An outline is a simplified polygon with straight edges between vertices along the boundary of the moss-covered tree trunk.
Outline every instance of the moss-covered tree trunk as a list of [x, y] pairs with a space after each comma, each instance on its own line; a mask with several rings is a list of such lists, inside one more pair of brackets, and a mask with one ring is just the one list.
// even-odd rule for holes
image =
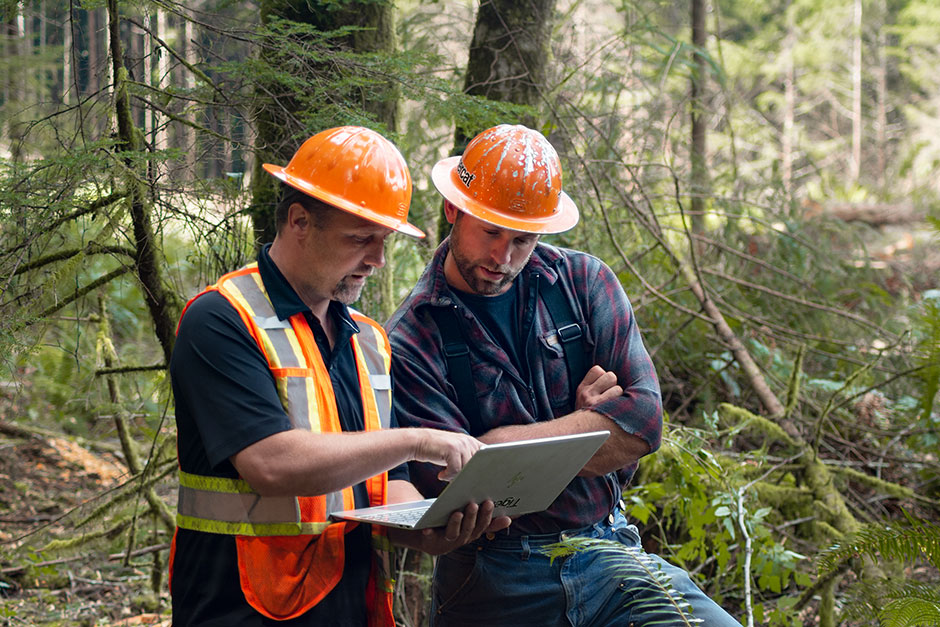
[[134, 155], [143, 148], [143, 139], [139, 129], [134, 125], [127, 87], [128, 73], [124, 65], [123, 52], [120, 36], [120, 23], [117, 0], [108, 0], [108, 29], [113, 73], [115, 82], [114, 103], [119, 142], [117, 150], [122, 154], [126, 171], [122, 181], [126, 188], [129, 213], [132, 221], [135, 270], [154, 326], [154, 330], [163, 351], [165, 361], [169, 362], [175, 340], [175, 328], [180, 309], [176, 294], [165, 286], [162, 268], [165, 261], [160, 255], [160, 249], [156, 242], [151, 216], [152, 208], [147, 199], [146, 190], [142, 182], [146, 180], [146, 165], [141, 165], [142, 161]]

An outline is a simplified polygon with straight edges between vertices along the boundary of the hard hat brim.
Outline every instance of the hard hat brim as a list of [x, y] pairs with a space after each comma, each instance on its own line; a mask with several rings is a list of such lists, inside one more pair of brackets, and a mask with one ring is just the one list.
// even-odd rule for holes
[[561, 233], [574, 227], [579, 222], [579, 212], [574, 202], [564, 191], [560, 192], [558, 211], [546, 218], [521, 217], [507, 212], [497, 211], [478, 201], [463, 188], [454, 181], [453, 172], [460, 160], [460, 155], [443, 159], [436, 163], [431, 172], [432, 182], [443, 197], [460, 209], [476, 218], [500, 227], [523, 232], [543, 234]]
[[348, 201], [304, 180], [287, 173], [284, 167], [272, 164], [262, 164], [263, 168], [272, 175], [288, 185], [306, 194], [332, 206], [403, 234], [419, 238], [423, 238], [427, 235], [419, 228], [409, 223], [388, 216]]

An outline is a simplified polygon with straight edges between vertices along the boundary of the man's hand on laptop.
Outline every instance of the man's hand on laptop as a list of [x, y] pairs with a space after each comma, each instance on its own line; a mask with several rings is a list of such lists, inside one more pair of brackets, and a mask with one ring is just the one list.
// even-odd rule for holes
[[482, 442], [473, 437], [466, 434], [434, 429], [417, 428], [412, 430], [418, 438], [411, 459], [422, 462], [429, 462], [444, 467], [438, 474], [438, 478], [443, 481], [450, 481], [469, 460], [478, 449], [482, 446]]
[[388, 532], [389, 538], [393, 543], [410, 547], [434, 555], [446, 553], [475, 540], [485, 533], [494, 533], [508, 528], [512, 522], [508, 516], [493, 517], [494, 505], [492, 501], [488, 500], [480, 504], [470, 503], [461, 511], [455, 511], [451, 516], [446, 527], [412, 530], [389, 528]]

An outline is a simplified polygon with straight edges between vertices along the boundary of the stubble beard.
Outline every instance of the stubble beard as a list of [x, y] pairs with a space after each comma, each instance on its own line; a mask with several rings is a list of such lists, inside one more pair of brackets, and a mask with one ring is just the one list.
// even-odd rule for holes
[[351, 283], [350, 276], [346, 276], [337, 283], [333, 290], [331, 295], [332, 299], [342, 303], [346, 305], [350, 305], [355, 302], [358, 301], [365, 285], [364, 281], [360, 283]]
[[494, 296], [503, 293], [508, 285], [512, 283], [526, 264], [515, 270], [509, 265], [498, 266], [492, 271], [503, 273], [503, 277], [495, 282], [481, 278], [475, 271], [479, 267], [485, 267], [470, 260], [462, 255], [459, 251], [459, 240], [451, 248], [451, 253], [458, 271], [468, 286], [472, 289], [473, 293], [484, 296]]

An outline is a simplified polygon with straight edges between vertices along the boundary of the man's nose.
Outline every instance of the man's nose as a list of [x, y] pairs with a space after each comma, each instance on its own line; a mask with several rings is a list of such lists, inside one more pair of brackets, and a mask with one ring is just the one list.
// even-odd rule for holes
[[382, 268], [386, 263], [384, 252], [385, 238], [376, 238], [376, 240], [368, 249], [363, 261], [368, 265], [375, 268]]
[[510, 241], [499, 241], [494, 244], [491, 250], [491, 257], [494, 263], [500, 266], [506, 265], [510, 263], [512, 249]]

